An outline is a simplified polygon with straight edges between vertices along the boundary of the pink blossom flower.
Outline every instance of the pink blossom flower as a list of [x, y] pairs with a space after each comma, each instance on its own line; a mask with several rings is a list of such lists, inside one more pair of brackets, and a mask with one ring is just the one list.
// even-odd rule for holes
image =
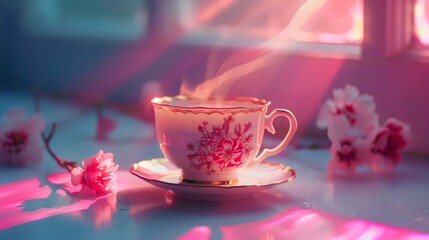
[[43, 157], [43, 149], [41, 135], [44, 128], [44, 120], [41, 114], [35, 114], [28, 119], [24, 110], [20, 108], [13, 108], [4, 114], [3, 122], [0, 126], [0, 165], [29, 166], [40, 163]]
[[328, 136], [332, 143], [330, 150], [332, 157], [328, 163], [328, 170], [330, 174], [334, 173], [338, 170], [340, 170], [351, 173], [355, 172], [358, 166], [367, 164], [371, 156], [370, 143], [366, 138], [362, 138], [359, 131], [351, 126], [347, 118], [343, 114], [331, 119], [331, 124], [328, 128]]
[[74, 168], [71, 172], [71, 180], [72, 184], [76, 186], [82, 183], [82, 191], [91, 193], [96, 194], [104, 194], [116, 191], [116, 172], [119, 166], [113, 161], [113, 153], [104, 153], [101, 149], [96, 155], [88, 158], [82, 161], [83, 169], [79, 167]]
[[113, 118], [106, 116], [102, 115], [97, 117], [96, 129], [95, 138], [98, 140], [106, 140], [108, 139], [111, 132], [116, 129], [117, 125], [117, 123]]
[[317, 121], [317, 126], [322, 129], [327, 128], [334, 117], [341, 115], [346, 117], [351, 126], [361, 130], [363, 135], [377, 126], [378, 122], [378, 116], [375, 111], [376, 106], [373, 97], [366, 94], [360, 95], [358, 89], [354, 86], [347, 84], [344, 89], [335, 89], [333, 92], [334, 99], [328, 99], [321, 109]]
[[402, 153], [404, 149], [410, 145], [411, 139], [411, 130], [409, 125], [402, 122], [394, 118], [389, 118], [383, 126], [370, 134], [372, 141], [371, 149], [373, 153], [373, 157], [371, 162], [371, 166], [374, 171], [392, 170], [399, 162], [402, 158]]

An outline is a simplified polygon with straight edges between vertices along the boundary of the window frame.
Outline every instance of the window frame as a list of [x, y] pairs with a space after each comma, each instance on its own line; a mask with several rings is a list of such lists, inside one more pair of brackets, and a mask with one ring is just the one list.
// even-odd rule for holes
[[[385, 9], [384, 13], [379, 11], [375, 11], [374, 1], [369, 0], [365, 0], [364, 6], [367, 8], [364, 11], [364, 19], [382, 14], [385, 14], [385, 22], [377, 23], [377, 21], [373, 21], [373, 24], [377, 27], [367, 26], [364, 25], [365, 36], [375, 35], [380, 36], [377, 32], [386, 32], [382, 39], [378, 37], [376, 47], [368, 45], [370, 44], [363, 45], [363, 52], [367, 53], [377, 51], [379, 56], [393, 60], [412, 61], [416, 62], [429, 63], [429, 47], [418, 44], [418, 40], [415, 34], [414, 19], [414, 9], [416, 2], [415, 0], [380, 0], [384, 2]], [[383, 45], [386, 47], [383, 49]]]
[[[171, 32], [167, 29], [174, 29], [183, 34], [179, 40], [179, 44], [189, 45], [234, 48], [257, 48], [268, 41], [266, 38], [260, 38], [244, 36], [234, 36], [234, 39], [224, 40], [225, 39], [220, 39], [217, 33], [206, 29], [197, 31], [192, 33], [187, 32], [187, 28], [180, 24], [181, 15], [189, 15], [189, 12], [185, 14], [176, 11], [175, 14], [170, 14], [167, 16], [162, 16], [163, 21], [158, 25], [164, 29], [161, 33], [163, 33], [165, 38]], [[281, 46], [274, 46], [268, 47], [268, 50], [274, 50], [282, 53], [321, 57], [347, 59], [359, 59], [362, 54], [362, 44], [344, 43], [309, 42], [296, 40], [289, 40], [288, 43]], [[169, 2], [159, 1], [160, 8], [164, 8], [164, 13], [169, 11], [167, 9], [183, 9], [185, 4], [190, 4], [190, 1], [181, 1]]]
[[[414, 31], [414, 10], [415, 0], [363, 0], [363, 12], [364, 16], [363, 35], [363, 40], [361, 44], [318, 43], [314, 42], [295, 41], [286, 47], [275, 47], [269, 50], [277, 50], [281, 53], [304, 56], [313, 56], [319, 58], [356, 59], [366, 59], [381, 58], [396, 59], [429, 62], [429, 48], [416, 45], [416, 37]], [[259, 47], [266, 39], [241, 36], [234, 36], [234, 40], [223, 41], [218, 38], [217, 34], [209, 31], [199, 31], [192, 33], [186, 33], [186, 29], [179, 23], [180, 13], [165, 15], [166, 8], [181, 9], [182, 4], [189, 4], [189, 1], [176, 1], [172, 2], [161, 1], [157, 2], [159, 11], [157, 12], [164, 15], [157, 18], [157, 28], [163, 29], [157, 32], [163, 38], [168, 38], [172, 28], [177, 32], [175, 33], [180, 35], [178, 44], [189, 45], [215, 47], [240, 48]], [[375, 22], [370, 19], [377, 19]]]

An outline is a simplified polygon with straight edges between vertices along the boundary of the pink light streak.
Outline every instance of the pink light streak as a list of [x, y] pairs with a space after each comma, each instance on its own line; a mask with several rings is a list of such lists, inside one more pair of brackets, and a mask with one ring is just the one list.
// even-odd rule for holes
[[38, 200], [42, 201], [48, 198], [52, 193], [52, 188], [46, 185], [42, 186], [41, 182], [37, 178], [32, 178], [0, 186], [0, 230], [33, 221], [61, 214], [69, 213], [88, 208], [95, 200], [91, 200], [83, 199], [73, 204], [67, 206], [50, 208], [44, 207], [31, 211], [27, 211], [25, 208], [26, 201], [34, 200]]
[[207, 240], [211, 239], [211, 231], [210, 227], [206, 226], [199, 226], [192, 228], [192, 229], [183, 235], [177, 238], [177, 240], [193, 240], [197, 239], [202, 240]]
[[[98, 227], [110, 223], [112, 217], [116, 210], [116, 195], [112, 195], [96, 197], [84, 196], [80, 196], [80, 187], [74, 186], [70, 183], [70, 174], [66, 172], [52, 173], [47, 178], [47, 183], [42, 183], [38, 178], [32, 178], [1, 185], [0, 186], [0, 230], [26, 223], [58, 215], [69, 214], [78, 217], [84, 216], [89, 218]], [[133, 176], [126, 171], [119, 171], [118, 174], [122, 180], [118, 184], [118, 191], [124, 191], [141, 187], [141, 182], [135, 180]]]
[[429, 234], [415, 232], [410, 230], [357, 219], [351, 219], [322, 212], [316, 210], [300, 209], [288, 209], [272, 217], [259, 221], [220, 227], [223, 234], [223, 239], [227, 240], [240, 239], [315, 239], [323, 240], [327, 239], [371, 239], [375, 240], [379, 239], [400, 240], [425, 240], [429, 239]]
[[[138, 73], [149, 67], [165, 54], [184, 36], [193, 29], [186, 30], [178, 28], [170, 29], [168, 34], [157, 36], [150, 36], [144, 40], [126, 47], [114, 56], [99, 64], [99, 66], [92, 70], [83, 78], [76, 81], [77, 84], [72, 88], [73, 92], [78, 92], [82, 101], [93, 103], [128, 81]], [[211, 8], [198, 15], [202, 24], [210, 20], [215, 17], [233, 1], [216, 1]], [[165, 68], [169, 68], [168, 64]], [[85, 91], [89, 89], [92, 91]]]

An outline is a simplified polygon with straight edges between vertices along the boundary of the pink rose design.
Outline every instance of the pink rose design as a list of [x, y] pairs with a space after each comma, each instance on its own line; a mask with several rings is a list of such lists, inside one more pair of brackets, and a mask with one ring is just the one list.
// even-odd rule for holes
[[340, 115], [345, 116], [351, 126], [355, 127], [361, 130], [363, 135], [374, 128], [378, 125], [378, 116], [375, 111], [376, 106], [373, 97], [367, 94], [359, 95], [358, 89], [354, 86], [347, 84], [344, 89], [335, 89], [333, 92], [334, 99], [328, 99], [321, 109], [317, 121], [317, 126], [323, 129], [327, 128], [333, 118]]
[[328, 169], [329, 173], [333, 173], [339, 170], [354, 173], [359, 165], [366, 164], [369, 160], [371, 156], [370, 143], [367, 139], [360, 137], [360, 132], [354, 128], [351, 127], [350, 123], [346, 117], [342, 115], [332, 118], [328, 131], [328, 136], [332, 143], [330, 150], [332, 157], [328, 163]]
[[224, 119], [224, 123], [217, 125], [212, 125], [211, 132], [208, 121], [203, 121], [202, 125], [198, 125], [197, 129], [202, 135], [198, 141], [186, 144], [187, 150], [191, 152], [186, 156], [191, 163], [191, 167], [196, 169], [203, 170], [208, 174], [216, 174], [228, 170], [233, 167], [242, 165], [244, 161], [249, 155], [252, 150], [251, 143], [253, 136], [252, 134], [246, 134], [252, 127], [251, 122], [245, 123], [238, 123], [233, 126], [230, 124], [235, 121], [232, 115]]
[[244, 145], [238, 140], [240, 139], [225, 138], [220, 141], [215, 151], [215, 157], [220, 164], [225, 166], [226, 167], [241, 165], [243, 161], [242, 157], [244, 150]]
[[4, 165], [25, 166], [31, 166], [40, 163], [43, 157], [43, 148], [40, 136], [44, 128], [44, 120], [41, 114], [35, 114], [31, 117], [27, 118], [24, 110], [20, 108], [13, 108], [4, 114], [3, 122], [0, 126], [0, 164]]
[[113, 153], [104, 153], [101, 149], [96, 155], [88, 158], [82, 161], [83, 169], [79, 167], [73, 168], [71, 172], [71, 181], [73, 185], [77, 185], [82, 184], [82, 191], [91, 193], [96, 194], [104, 194], [116, 191], [116, 172], [119, 166], [113, 161]]
[[376, 171], [391, 170], [397, 165], [402, 158], [402, 153], [404, 149], [410, 145], [411, 139], [411, 130], [409, 125], [402, 122], [394, 118], [388, 118], [384, 126], [376, 130], [371, 133], [372, 145], [371, 149], [373, 153], [373, 157], [371, 163], [372, 169]]

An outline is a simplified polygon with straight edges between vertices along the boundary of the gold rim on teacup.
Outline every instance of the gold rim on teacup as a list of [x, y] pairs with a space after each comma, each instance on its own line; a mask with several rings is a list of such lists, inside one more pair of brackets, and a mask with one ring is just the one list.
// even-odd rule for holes
[[181, 182], [186, 183], [194, 184], [199, 185], [207, 185], [211, 186], [226, 185], [233, 185], [238, 183], [238, 179], [222, 181], [205, 181], [193, 180], [181, 178]]
[[[212, 109], [210, 108], [222, 109], [253, 108], [258, 108], [266, 106], [270, 106], [271, 102], [267, 100], [253, 97], [242, 97], [238, 96], [232, 97], [226, 96], [228, 97], [215, 97], [201, 98], [191, 97], [180, 95], [175, 96], [154, 97], [151, 101], [151, 103], [157, 106], [171, 107], [178, 108], [189, 108], [196, 109], [194, 108], [205, 109]], [[215, 106], [217, 107], [208, 106], [192, 105], [188, 106], [179, 104], [172, 104], [176, 101], [204, 101], [217, 102], [215, 101], [224, 102], [234, 101], [241, 102], [246, 102], [254, 104], [252, 105], [247, 105], [243, 106], [239, 105], [227, 106]]]

